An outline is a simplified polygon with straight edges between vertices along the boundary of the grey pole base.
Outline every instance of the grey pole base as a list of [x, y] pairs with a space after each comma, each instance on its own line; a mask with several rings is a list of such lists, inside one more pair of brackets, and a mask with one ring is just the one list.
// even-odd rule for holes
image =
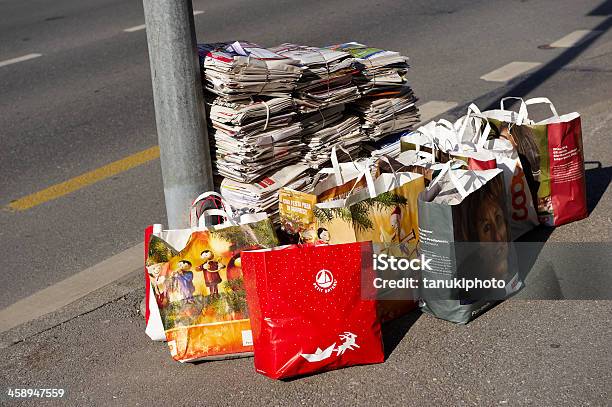
[[169, 228], [173, 229], [189, 227], [189, 208], [192, 201], [199, 194], [213, 189], [213, 181], [201, 79], [196, 43], [192, 5], [191, 0], [143, 0], [148, 45], [150, 61], [157, 130], [160, 148], [160, 157]]

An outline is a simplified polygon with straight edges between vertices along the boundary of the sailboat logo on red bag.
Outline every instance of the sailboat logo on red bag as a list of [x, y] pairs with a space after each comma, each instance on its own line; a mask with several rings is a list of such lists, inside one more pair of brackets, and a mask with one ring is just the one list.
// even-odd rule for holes
[[312, 363], [321, 361], [327, 359], [331, 357], [334, 351], [336, 352], [336, 356], [340, 356], [344, 354], [347, 350], [354, 350], [361, 347], [356, 343], [357, 335], [353, 333], [349, 332], [345, 332], [338, 337], [343, 341], [337, 348], [335, 342], [323, 351], [320, 347], [316, 349], [315, 353], [311, 354], [299, 353], [303, 358]]
[[318, 291], [326, 293], [329, 292], [335, 288], [337, 284], [337, 282], [334, 278], [333, 274], [329, 270], [323, 269], [316, 273], [314, 286]]

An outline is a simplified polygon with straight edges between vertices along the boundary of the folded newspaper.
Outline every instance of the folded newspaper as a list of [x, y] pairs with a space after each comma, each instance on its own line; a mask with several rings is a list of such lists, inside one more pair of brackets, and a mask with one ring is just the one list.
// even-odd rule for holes
[[361, 131], [359, 118], [354, 115], [345, 115], [336, 123], [328, 125], [316, 132], [304, 135], [304, 142], [306, 145], [306, 153], [303, 161], [316, 168], [329, 160], [331, 151], [334, 146], [342, 146], [352, 154], [361, 148], [361, 142], [367, 138]]
[[403, 56], [397, 52], [375, 48], [355, 42], [349, 42], [326, 47], [333, 50], [342, 51], [348, 53], [355, 58], [356, 62], [361, 65], [359, 73], [355, 78], [357, 84], [362, 92], [366, 93], [374, 88], [388, 86], [401, 85], [407, 82], [406, 76], [409, 68], [408, 61], [408, 57]]
[[358, 89], [353, 82], [353, 76], [359, 73], [354, 58], [347, 52], [301, 45], [285, 43], [271, 49], [271, 51], [300, 62], [305, 70], [296, 88], [296, 102], [302, 112], [310, 112], [323, 108], [349, 102], [357, 99], [361, 96]]
[[246, 183], [237, 182], [226, 178], [222, 181], [220, 190], [223, 197], [234, 207], [238, 209], [248, 208], [249, 211], [258, 212], [266, 211], [272, 218], [274, 222], [278, 221], [278, 192], [283, 186], [295, 190], [307, 190], [311, 188], [312, 178], [309, 174], [309, 166], [305, 164], [296, 164], [285, 167], [274, 172], [268, 176], [256, 182]]
[[252, 95], [287, 96], [295, 89], [296, 85], [304, 70], [299, 61], [277, 54], [256, 44], [242, 41], [238, 41], [231, 43], [215, 43], [198, 45], [198, 51], [206, 90], [231, 100], [247, 98]]
[[408, 86], [403, 86], [376, 96], [367, 96], [354, 103], [353, 107], [363, 119], [362, 129], [367, 136], [372, 140], [378, 140], [389, 134], [395, 133], [410, 129], [420, 121], [418, 111], [416, 104], [417, 100], [412, 91]]
[[237, 181], [252, 182], [264, 176], [273, 170], [297, 161], [303, 156], [304, 146], [301, 136], [301, 126], [299, 122], [288, 126], [240, 138], [229, 136], [221, 132], [214, 132], [214, 146], [216, 165], [216, 170], [219, 174]]
[[265, 130], [269, 128], [283, 126], [290, 122], [296, 115], [295, 103], [292, 98], [288, 97], [247, 99], [248, 100], [228, 101], [220, 97], [213, 100], [210, 109], [210, 119], [217, 128], [232, 134]]

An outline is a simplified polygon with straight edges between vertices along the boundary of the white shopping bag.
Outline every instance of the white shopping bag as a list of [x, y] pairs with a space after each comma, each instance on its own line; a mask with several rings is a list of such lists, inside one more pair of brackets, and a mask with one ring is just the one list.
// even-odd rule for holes
[[505, 118], [509, 120], [513, 117], [520, 115], [510, 111], [498, 111], [494, 113], [481, 112], [475, 104], [470, 104], [467, 115], [456, 121], [456, 126], [460, 126], [464, 148], [471, 149], [477, 153], [487, 155], [495, 159], [496, 167], [502, 170], [510, 213], [511, 237], [515, 240], [538, 225], [537, 214], [517, 150], [508, 140], [491, 132], [493, 127], [489, 121], [489, 117]]

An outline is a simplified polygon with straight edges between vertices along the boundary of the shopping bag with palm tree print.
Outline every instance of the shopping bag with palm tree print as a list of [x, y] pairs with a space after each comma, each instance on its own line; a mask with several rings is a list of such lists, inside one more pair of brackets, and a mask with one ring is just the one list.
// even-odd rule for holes
[[355, 184], [365, 178], [367, 187], [356, 192], [351, 191], [346, 198], [319, 203], [315, 207], [315, 214], [318, 224], [318, 235], [321, 243], [335, 244], [365, 241], [371, 241], [377, 245], [378, 251], [399, 256], [410, 257], [415, 250], [418, 237], [417, 196], [425, 188], [423, 175], [409, 172], [381, 173], [374, 182], [371, 172], [371, 166], [367, 165]]
[[[164, 230], [150, 237], [147, 265], [152, 277], [151, 283], [154, 291], [171, 355], [176, 360], [182, 362], [211, 359], [221, 359], [239, 356], [248, 356], [253, 352], [249, 318], [244, 289], [241, 262], [241, 250], [272, 247], [277, 246], [278, 242], [272, 223], [266, 214], [255, 214], [245, 218], [235, 217], [227, 211], [231, 208], [227, 205], [224, 209], [206, 209], [191, 220], [194, 225], [191, 229], [175, 230]], [[199, 220], [220, 217], [225, 221], [215, 226], [199, 224]], [[171, 242], [177, 245], [172, 247]]]
[[[318, 226], [317, 232], [320, 243], [334, 244], [356, 242], [373, 241], [375, 254], [384, 254], [412, 259], [417, 256], [418, 228], [417, 199], [418, 195], [424, 188], [424, 175], [408, 172], [382, 173], [373, 181], [370, 168], [366, 168], [361, 176], [366, 179], [367, 187], [357, 192], [350, 192], [347, 198], [316, 204], [315, 210]], [[414, 297], [400, 290], [379, 289], [377, 293], [379, 316], [382, 322], [394, 319], [407, 313], [416, 307], [416, 302], [409, 300]], [[379, 271], [377, 276], [384, 279], [395, 279], [394, 270]]]

